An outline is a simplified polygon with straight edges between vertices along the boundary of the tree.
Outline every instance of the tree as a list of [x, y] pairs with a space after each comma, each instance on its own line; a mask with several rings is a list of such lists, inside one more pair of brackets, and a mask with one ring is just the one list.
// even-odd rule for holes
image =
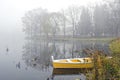
[[50, 22], [52, 26], [52, 33], [55, 38], [55, 34], [60, 31], [61, 21], [61, 14], [57, 12], [54, 12], [50, 14]]
[[[34, 13], [35, 14], [33, 11], [29, 11], [29, 13], [28, 11], [22, 19], [23, 25], [24, 26], [23, 31], [25, 31], [26, 34], [30, 37], [34, 36], [33, 35], [33, 32], [37, 32], [38, 31], [33, 31], [34, 29], [33, 30], [34, 26], [36, 27], [35, 24], [36, 22], [35, 17]], [[37, 29], [38, 28], [36, 28], [36, 29]]]
[[77, 29], [77, 34], [84, 35], [90, 35], [91, 31], [92, 33], [92, 29], [91, 18], [90, 13], [88, 9], [88, 8], [83, 7], [81, 13], [80, 19]]
[[67, 17], [69, 21], [69, 23], [72, 27], [72, 31], [73, 29], [72, 34], [73, 38], [74, 37], [76, 33], [77, 27], [77, 25], [80, 20], [80, 8], [75, 6], [70, 6], [72, 7], [69, 7], [67, 11], [68, 11], [68, 16]]
[[47, 37], [49, 33], [50, 35], [52, 26], [50, 22], [50, 16], [46, 9], [39, 8], [37, 9], [33, 9], [35, 10], [28, 11], [22, 19], [23, 25], [24, 25], [24, 29], [23, 29], [27, 35], [31, 35], [31, 37], [39, 36], [45, 34]]
[[116, 34], [115, 32], [116, 36], [119, 36], [120, 28], [120, 0], [114, 0], [113, 4], [111, 5], [112, 11], [113, 16], [112, 17], [115, 30]]
[[48, 39], [48, 36], [51, 32], [52, 34], [52, 26], [50, 18], [50, 14], [48, 13], [43, 13], [40, 19], [40, 22], [42, 30]]
[[[95, 33], [96, 36], [106, 36], [104, 35], [108, 33], [106, 32], [109, 32], [109, 29], [110, 30], [108, 25], [109, 23], [109, 16], [110, 18], [109, 13], [109, 9], [108, 9], [106, 4], [102, 4], [104, 5], [96, 5], [95, 7], [93, 19], [94, 19]], [[108, 30], [108, 31], [107, 31], [107, 30]]]
[[63, 27], [63, 32], [65, 38], [66, 32], [67, 21], [68, 21], [66, 17], [65, 10], [63, 10], [61, 11], [62, 17], [62, 23], [61, 23]]

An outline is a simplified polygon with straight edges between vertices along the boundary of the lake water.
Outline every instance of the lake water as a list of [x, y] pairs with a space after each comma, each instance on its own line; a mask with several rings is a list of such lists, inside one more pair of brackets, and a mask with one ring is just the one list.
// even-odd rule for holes
[[72, 72], [76, 70], [66, 73], [68, 72], [65, 70], [57, 70], [57, 71], [52, 68], [51, 61], [51, 56], [54, 56], [56, 60], [57, 59], [66, 58], [79, 57], [83, 57], [87, 55], [83, 53], [82, 54], [82, 50], [87, 48], [98, 49], [103, 51], [107, 54], [109, 53], [108, 50], [108, 43], [110, 42], [94, 41], [54, 41], [36, 40], [20, 40], [19, 38], [15, 40], [14, 39], [13, 37], [12, 41], [10, 41], [8, 40], [7, 42], [1, 41], [0, 50], [0, 80], [81, 80], [79, 79], [85, 80], [85, 78], [84, 74], [79, 72], [78, 73]]

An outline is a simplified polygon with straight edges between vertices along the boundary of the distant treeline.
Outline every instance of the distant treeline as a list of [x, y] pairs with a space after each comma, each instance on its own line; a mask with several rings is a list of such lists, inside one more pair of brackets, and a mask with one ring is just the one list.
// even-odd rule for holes
[[82, 6], [71, 6], [66, 9], [62, 9], [61, 11], [55, 12], [49, 12], [48, 10], [40, 8], [32, 10], [27, 12], [22, 19], [23, 25], [24, 26], [23, 31], [28, 35], [26, 36], [30, 38], [33, 37], [38, 37], [43, 36], [48, 37], [49, 35], [54, 37], [58, 35], [63, 35], [64, 38], [66, 36], [77, 37], [75, 36], [79, 37], [83, 36], [88, 37], [115, 37], [120, 35], [120, 0], [103, 0], [105, 1], [94, 5], [89, 5], [88, 7]]

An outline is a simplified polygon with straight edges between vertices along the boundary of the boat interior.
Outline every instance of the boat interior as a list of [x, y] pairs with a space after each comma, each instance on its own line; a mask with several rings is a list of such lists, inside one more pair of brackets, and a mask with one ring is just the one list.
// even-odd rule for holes
[[66, 59], [54, 60], [54, 62], [67, 63], [89, 63], [93, 61], [89, 58], [81, 58], [83, 59], [79, 58], [75, 58], [77, 59]]

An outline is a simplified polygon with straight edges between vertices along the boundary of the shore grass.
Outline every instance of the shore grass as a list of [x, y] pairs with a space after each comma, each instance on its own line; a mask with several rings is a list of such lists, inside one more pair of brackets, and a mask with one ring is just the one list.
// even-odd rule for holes
[[30, 38], [26, 38], [29, 39], [41, 40], [45, 40], [54, 41], [52, 40], [59, 41], [97, 41], [108, 42], [117, 38], [118, 37], [34, 37]]
[[72, 40], [71, 41], [75, 40], [76, 41], [110, 41], [116, 38], [54, 38], [54, 40], [59, 40], [68, 41]]

